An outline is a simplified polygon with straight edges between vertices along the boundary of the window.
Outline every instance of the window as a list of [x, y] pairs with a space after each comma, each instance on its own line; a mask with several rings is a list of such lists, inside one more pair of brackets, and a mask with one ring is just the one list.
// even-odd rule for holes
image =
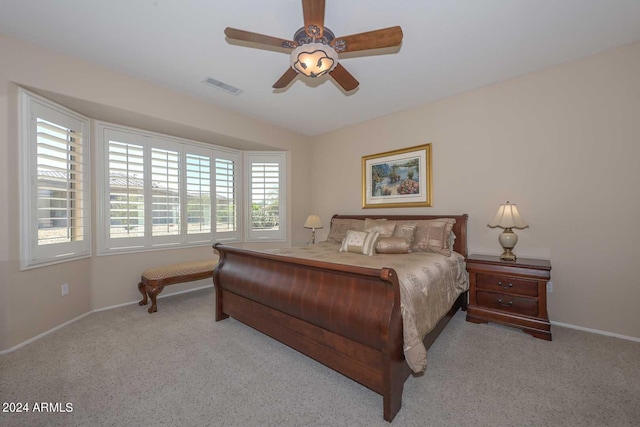
[[24, 90], [20, 88], [20, 144], [21, 166], [20, 192], [21, 196], [21, 269], [86, 257], [90, 255], [90, 202], [90, 143], [88, 138], [90, 133], [89, 119], [65, 108]]
[[[285, 190], [286, 152], [248, 152], [242, 164], [240, 151], [103, 122], [95, 122], [96, 170], [96, 230], [98, 254], [120, 253], [180, 246], [208, 245], [214, 242], [241, 242], [243, 233], [247, 241], [286, 240], [286, 198]], [[25, 90], [19, 88], [20, 160], [21, 269], [25, 269], [91, 256], [91, 162], [90, 119]], [[244, 194], [240, 185], [244, 178]], [[245, 211], [244, 222], [239, 216]]]
[[248, 172], [247, 187], [248, 204], [247, 215], [247, 233], [246, 240], [250, 241], [269, 240], [286, 240], [286, 234], [285, 163], [286, 157], [285, 153], [250, 152], [246, 154], [246, 160], [245, 167]]
[[99, 250], [100, 254], [127, 251], [134, 251], [179, 245], [210, 244], [214, 241], [240, 241], [240, 231], [237, 225], [238, 160], [241, 152], [180, 139], [106, 123], [97, 123], [97, 141], [100, 154], [97, 162], [98, 172], [98, 188], [106, 188], [98, 200], [98, 223], [103, 225], [103, 232], [99, 239]]

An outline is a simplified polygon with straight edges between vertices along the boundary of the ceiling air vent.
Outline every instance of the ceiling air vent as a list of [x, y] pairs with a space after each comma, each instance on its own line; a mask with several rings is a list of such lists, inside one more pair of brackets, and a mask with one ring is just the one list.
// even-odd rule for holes
[[203, 82], [203, 83], [214, 87], [218, 89], [236, 96], [237, 96], [244, 92], [242, 90], [230, 85], [215, 79], [208, 77]]

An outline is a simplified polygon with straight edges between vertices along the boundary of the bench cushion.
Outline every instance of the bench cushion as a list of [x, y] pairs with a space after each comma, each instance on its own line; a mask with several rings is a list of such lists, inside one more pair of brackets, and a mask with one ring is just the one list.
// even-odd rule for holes
[[213, 259], [209, 260], [201, 261], [180, 263], [158, 267], [150, 268], [146, 270], [142, 273], [142, 277], [148, 280], [161, 280], [173, 277], [200, 273], [209, 271], [213, 271], [218, 262], [218, 257], [216, 254]]

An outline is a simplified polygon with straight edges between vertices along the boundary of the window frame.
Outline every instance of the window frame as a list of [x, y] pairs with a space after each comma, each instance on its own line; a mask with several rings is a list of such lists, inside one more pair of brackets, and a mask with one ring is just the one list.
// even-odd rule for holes
[[[89, 118], [65, 107], [37, 95], [22, 88], [18, 88], [19, 119], [20, 193], [20, 269], [23, 270], [86, 258], [92, 256], [91, 245], [92, 230], [91, 225], [92, 216], [91, 209], [92, 198], [91, 189], [92, 182], [91, 157], [91, 122]], [[80, 164], [82, 169], [82, 176], [80, 182], [82, 187], [79, 191], [81, 195], [82, 240], [39, 245], [38, 210], [39, 193], [38, 176], [38, 150], [37, 121], [39, 114], [38, 107], [44, 108], [48, 117], [56, 116], [57, 125], [67, 125], [74, 121], [78, 122], [82, 139], [80, 145], [82, 149]], [[39, 118], [50, 121], [43, 117]]]

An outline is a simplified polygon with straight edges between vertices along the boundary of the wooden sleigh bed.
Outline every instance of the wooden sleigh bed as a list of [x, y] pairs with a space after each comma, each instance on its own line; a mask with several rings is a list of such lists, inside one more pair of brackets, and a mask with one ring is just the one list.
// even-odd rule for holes
[[[400, 305], [400, 287], [396, 271], [390, 268], [374, 269], [270, 254], [214, 244], [221, 258], [213, 274], [216, 296], [216, 322], [230, 316], [266, 334], [354, 380], [383, 396], [383, 418], [390, 422], [401, 408], [404, 382], [411, 373], [403, 352], [403, 327]], [[332, 218], [355, 219], [424, 220], [442, 218], [454, 218], [456, 222], [453, 228], [456, 238], [453, 250], [467, 258], [467, 214], [427, 216], [336, 215]], [[427, 350], [459, 308], [466, 309], [468, 291], [464, 292], [457, 299], [449, 311], [423, 339]]]

